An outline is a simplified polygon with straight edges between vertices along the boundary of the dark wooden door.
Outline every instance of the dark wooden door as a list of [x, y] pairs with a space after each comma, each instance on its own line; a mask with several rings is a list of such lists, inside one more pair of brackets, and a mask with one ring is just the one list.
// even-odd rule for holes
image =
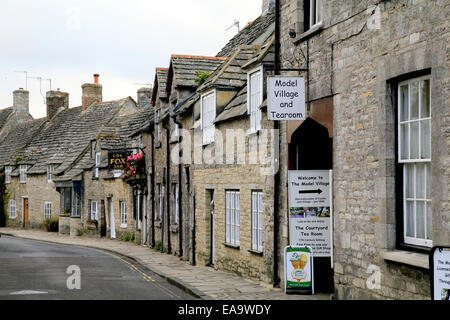
[[29, 216], [28, 199], [29, 198], [24, 198], [24, 206], [23, 210], [24, 208], [23, 217], [23, 227], [25, 227], [26, 223], [28, 220]]

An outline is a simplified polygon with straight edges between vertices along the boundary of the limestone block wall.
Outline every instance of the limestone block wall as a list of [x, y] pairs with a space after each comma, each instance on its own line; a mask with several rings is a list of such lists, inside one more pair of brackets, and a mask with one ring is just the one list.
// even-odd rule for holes
[[[432, 181], [433, 243], [450, 245], [449, 204], [449, 116], [448, 99], [449, 59], [447, 54], [449, 46], [448, 20], [449, 8], [447, 1], [345, 1], [341, 0], [327, 1], [324, 10], [323, 28], [309, 38], [297, 42], [287, 36], [289, 28], [295, 21], [294, 9], [298, 1], [283, 1], [282, 36], [282, 46], [283, 64], [298, 68], [299, 64], [292, 53], [303, 51], [309, 58], [310, 73], [304, 77], [309, 77], [308, 96], [311, 101], [333, 95], [333, 116], [334, 244], [335, 295], [339, 299], [384, 298], [401, 299], [429, 299], [430, 295], [428, 270], [420, 267], [384, 260], [385, 253], [399, 248], [395, 185], [396, 124], [395, 81], [401, 77], [412, 77], [419, 72], [429, 72], [432, 85]], [[373, 266], [380, 271], [380, 284], [374, 288], [367, 285]], [[422, 255], [426, 260], [426, 249]]]

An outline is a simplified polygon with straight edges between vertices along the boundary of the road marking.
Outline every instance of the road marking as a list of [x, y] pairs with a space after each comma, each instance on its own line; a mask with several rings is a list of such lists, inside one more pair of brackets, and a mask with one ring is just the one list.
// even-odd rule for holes
[[130, 269], [139, 273], [140, 273], [147, 282], [151, 282], [150, 281], [154, 282], [156, 281], [152, 279], [151, 276], [148, 275], [140, 270], [135, 266], [127, 261], [117, 256], [114, 256], [118, 259], [127, 264], [128, 264]]
[[33, 295], [44, 294], [48, 294], [48, 292], [42, 291], [26, 290], [21, 290], [23, 291], [18, 291], [10, 293], [10, 295]]

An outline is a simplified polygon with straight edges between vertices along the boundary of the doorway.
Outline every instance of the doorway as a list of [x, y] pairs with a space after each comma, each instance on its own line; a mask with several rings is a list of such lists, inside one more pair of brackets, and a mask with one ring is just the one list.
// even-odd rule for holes
[[100, 219], [101, 219], [100, 224], [100, 233], [101, 237], [106, 237], [106, 218], [105, 205], [105, 201], [103, 200], [101, 200], [100, 211], [101, 212]]
[[209, 213], [210, 231], [209, 237], [210, 245], [210, 260], [209, 264], [210, 266], [214, 266], [215, 258], [215, 234], [214, 229], [215, 225], [214, 220], [214, 190], [210, 189], [206, 191], [206, 207]]
[[[307, 118], [296, 130], [292, 135], [289, 147], [289, 170], [328, 170], [332, 169], [332, 139], [329, 135], [328, 129], [311, 118]], [[334, 281], [333, 270], [331, 266], [331, 257], [314, 257], [314, 274], [315, 278], [314, 283], [315, 291], [322, 293], [330, 293], [334, 291]]]
[[28, 223], [29, 217], [29, 199], [26, 197], [24, 197], [23, 200], [23, 228], [25, 228], [27, 221]]
[[114, 204], [112, 198], [108, 199], [109, 203], [110, 213], [110, 238], [114, 239], [115, 238], [116, 238], [115, 222], [114, 213]]

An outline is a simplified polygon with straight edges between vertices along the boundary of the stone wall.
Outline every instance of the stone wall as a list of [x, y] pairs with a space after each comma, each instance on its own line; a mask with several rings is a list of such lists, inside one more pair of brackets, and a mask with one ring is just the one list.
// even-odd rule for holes
[[[327, 1], [324, 10], [323, 28], [307, 38], [292, 40], [288, 35], [289, 30], [295, 22], [297, 1], [283, 1], [282, 12], [282, 64], [291, 67], [301, 67], [305, 61], [301, 57], [301, 51], [309, 58], [309, 74], [302, 73], [310, 81], [307, 90], [309, 101], [333, 96], [334, 220], [334, 263], [336, 295], [338, 299], [380, 298], [409, 299], [430, 299], [428, 269], [398, 262], [385, 260], [385, 253], [399, 248], [396, 232], [395, 165], [395, 89], [392, 85], [398, 77], [412, 75], [416, 72], [430, 70], [432, 85], [432, 182], [433, 242], [450, 245], [449, 204], [449, 144], [448, 71], [449, 59], [447, 54], [449, 47], [448, 21], [449, 7], [445, 1], [345, 1], [341, 0]], [[381, 285], [373, 287], [367, 284], [374, 268], [379, 268]], [[426, 253], [419, 256], [426, 260]]]

